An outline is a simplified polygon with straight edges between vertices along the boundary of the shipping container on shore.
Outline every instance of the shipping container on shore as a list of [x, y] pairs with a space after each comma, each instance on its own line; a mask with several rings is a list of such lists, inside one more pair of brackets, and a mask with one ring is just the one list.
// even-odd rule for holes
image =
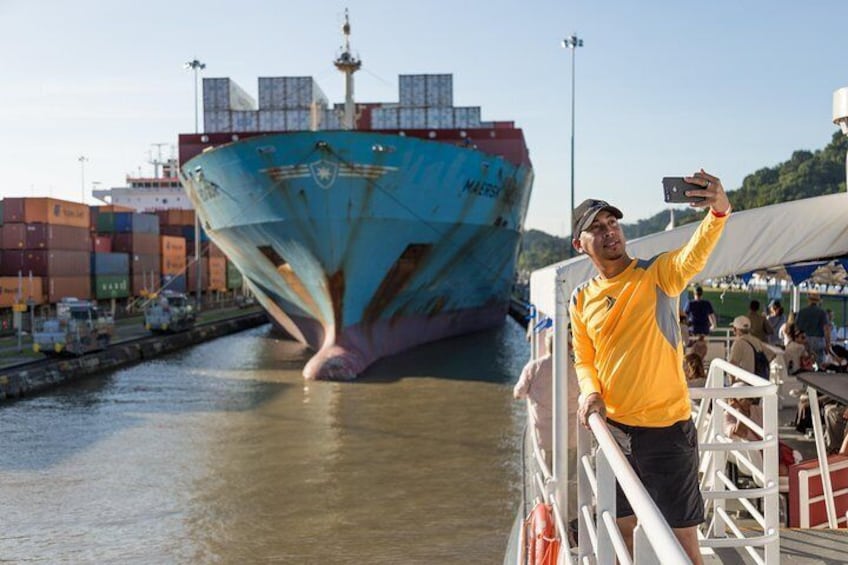
[[26, 245], [26, 224], [20, 223], [5, 223], [0, 229], [0, 249], [24, 249]]
[[166, 226], [194, 226], [194, 210], [174, 209], [169, 209], [167, 210], [158, 210], [154, 212], [159, 218], [160, 234], [163, 234], [162, 228]]
[[186, 257], [186, 241], [184, 237], [172, 236], [162, 235], [164, 236], [160, 236], [160, 253], [163, 257], [168, 256], [179, 256]]
[[130, 280], [130, 289], [132, 296], [142, 296], [159, 290], [161, 283], [161, 274], [157, 271], [151, 271], [151, 272], [135, 275], [131, 275]]
[[4, 223], [3, 217], [5, 204], [4, 200], [0, 199], [0, 225], [1, 227]]
[[[193, 224], [192, 225], [172, 226], [164, 226], [160, 227], [160, 235], [165, 235], [179, 237], [183, 237], [187, 243], [195, 241], [195, 230]], [[209, 241], [208, 235], [201, 227], [200, 232], [200, 239], [204, 242]]]
[[32, 300], [35, 305], [43, 304], [45, 299], [43, 285], [43, 279], [40, 277], [15, 277], [0, 277], [0, 308], [9, 308], [20, 300], [23, 304], [28, 300]]
[[226, 285], [227, 289], [232, 290], [241, 288], [243, 285], [243, 277], [241, 273], [233, 263], [228, 260], [226, 267], [226, 275], [227, 281]]
[[72, 250], [77, 251], [88, 251], [90, 247], [90, 229], [86, 227], [80, 227], [63, 225], [41, 224], [25, 224], [26, 238], [26, 249]]
[[118, 205], [102, 205], [98, 206], [90, 206], [90, 228], [95, 231], [97, 231], [98, 219], [99, 215], [103, 213], [126, 212], [135, 212], [135, 209]]
[[99, 275], [91, 278], [92, 286], [92, 297], [99, 300], [103, 299], [125, 298], [130, 295], [130, 291], [129, 276], [125, 274], [123, 275]]
[[98, 214], [98, 225], [97, 229], [99, 232], [122, 233], [131, 233], [136, 234], [140, 233], [155, 234], [159, 235], [159, 218], [156, 214], [151, 214], [128, 212], [108, 212]]
[[91, 259], [91, 274], [96, 277], [105, 276], [118, 276], [122, 275], [126, 276], [130, 273], [129, 260], [129, 255], [125, 253], [92, 253], [90, 257]]
[[110, 253], [113, 251], [112, 244], [112, 240], [111, 236], [100, 235], [96, 235], [92, 237], [92, 251], [95, 253]]
[[187, 259], [185, 255], [172, 255], [168, 256], [164, 255], [161, 258], [161, 272], [163, 276], [170, 275], [180, 275], [185, 272], [187, 264]]
[[210, 256], [208, 261], [209, 271], [209, 281], [208, 290], [226, 291], [227, 289], [226, 265], [227, 261], [225, 257]]
[[3, 223], [40, 223], [81, 227], [90, 227], [90, 211], [88, 206], [84, 204], [51, 198], [37, 197], [39, 198], [26, 197], [22, 198], [4, 198]]
[[114, 252], [147, 255], [159, 255], [160, 249], [159, 235], [150, 233], [115, 233], [112, 237], [112, 248]]
[[[201, 242], [201, 256], [206, 257], [225, 257], [225, 255], [221, 249], [211, 241]], [[189, 259], [193, 259], [195, 255], [195, 245], [193, 241], [186, 241], [186, 253]]]
[[170, 290], [176, 292], [187, 292], [187, 281], [185, 275], [171, 275], [163, 274], [162, 277], [161, 289]]
[[[187, 288], [189, 292], [195, 292], [197, 288], [197, 264], [190, 264], [187, 269]], [[209, 282], [209, 268], [208, 259], [204, 257], [205, 258], [201, 258], [201, 290], [204, 291], [208, 290]]]
[[161, 274], [160, 267], [160, 256], [157, 254], [151, 254], [147, 255], [141, 254], [133, 254], [130, 259], [130, 274], [134, 276], [138, 275], [147, 274], [154, 272]]
[[0, 276], [13, 276], [20, 272], [29, 275], [44, 277], [84, 276], [88, 277], [90, 273], [90, 251], [15, 250], [2, 250], [2, 256], [0, 256]]
[[59, 302], [61, 299], [71, 297], [86, 300], [91, 298], [91, 278], [88, 276], [52, 276], [47, 279], [47, 294], [48, 302], [53, 303]]

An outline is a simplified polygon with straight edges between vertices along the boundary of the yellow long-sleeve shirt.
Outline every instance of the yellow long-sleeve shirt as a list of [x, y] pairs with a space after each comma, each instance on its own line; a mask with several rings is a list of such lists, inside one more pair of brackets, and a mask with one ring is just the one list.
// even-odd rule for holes
[[647, 427], [666, 427], [691, 416], [690, 399], [682, 367], [683, 346], [680, 333], [678, 314], [679, 295], [694, 276], [703, 269], [722, 232], [727, 216], [719, 218], [708, 212], [698, 228], [685, 246], [647, 260], [634, 260], [623, 272], [612, 278], [595, 277], [575, 290], [571, 297], [570, 308], [576, 369], [582, 394], [600, 393], [606, 405], [608, 417], [623, 424]]

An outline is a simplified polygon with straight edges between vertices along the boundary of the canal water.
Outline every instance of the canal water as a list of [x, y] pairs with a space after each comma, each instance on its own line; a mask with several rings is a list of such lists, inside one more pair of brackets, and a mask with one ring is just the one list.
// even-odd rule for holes
[[529, 355], [522, 328], [509, 318], [500, 328], [430, 344], [379, 362], [357, 383], [304, 382], [299, 372], [309, 355], [300, 345], [278, 339], [266, 326], [204, 344], [181, 353], [62, 388], [46, 394], [0, 406], [0, 562], [95, 563], [501, 563], [520, 497], [519, 441], [524, 423], [524, 405], [511, 399], [511, 386]]

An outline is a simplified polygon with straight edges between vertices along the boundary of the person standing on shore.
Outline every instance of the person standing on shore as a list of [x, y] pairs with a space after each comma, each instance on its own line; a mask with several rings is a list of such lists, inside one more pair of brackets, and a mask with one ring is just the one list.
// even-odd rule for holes
[[819, 305], [821, 299], [818, 293], [811, 292], [807, 294], [808, 306], [800, 309], [796, 316], [795, 323], [796, 327], [806, 335], [808, 346], [815, 358], [817, 365], [822, 366], [825, 362], [827, 352], [830, 348], [830, 327], [826, 312]]
[[703, 298], [703, 288], [700, 286], [695, 286], [695, 299], [689, 302], [685, 310], [693, 336], [709, 335], [711, 330], [717, 326], [715, 313], [712, 305], [710, 301]]
[[[686, 196], [704, 198], [690, 206], [710, 209], [685, 246], [646, 260], [631, 258], [626, 251], [624, 234], [618, 222], [623, 212], [603, 200], [586, 200], [573, 211], [572, 245], [580, 253], [588, 254], [599, 274], [573, 291], [569, 307], [572, 324], [576, 371], [583, 399], [577, 417], [586, 428], [593, 413], [607, 419], [608, 427], [693, 563], [702, 564], [696, 526], [704, 521], [704, 506], [698, 483], [699, 456], [696, 430], [691, 418], [691, 404], [683, 367], [683, 349], [678, 322], [678, 297], [690, 280], [702, 270], [720, 237], [730, 211], [730, 203], [719, 179], [702, 169], [684, 180], [704, 188], [687, 190]], [[618, 526], [631, 552], [636, 516], [619, 486], [616, 503]]]

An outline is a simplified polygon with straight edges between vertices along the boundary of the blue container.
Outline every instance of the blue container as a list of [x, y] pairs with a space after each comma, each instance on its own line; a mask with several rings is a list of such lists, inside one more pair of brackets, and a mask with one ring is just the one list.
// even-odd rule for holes
[[[187, 242], [195, 242], [195, 230], [194, 226], [182, 226], [182, 236], [185, 237]], [[200, 238], [201, 242], [206, 242], [210, 240], [204, 229], [201, 226], [200, 233]]]
[[181, 292], [185, 293], [187, 288], [186, 277], [183, 275], [164, 275], [162, 278], [162, 289], [171, 290], [177, 292]]
[[128, 212], [118, 212], [114, 214], [114, 232], [119, 233], [142, 233], [159, 234], [159, 219], [157, 215], [153, 214], [143, 214]]
[[127, 276], [129, 273], [129, 255], [125, 253], [91, 253], [91, 274], [96, 277], [109, 275], [116, 276]]

